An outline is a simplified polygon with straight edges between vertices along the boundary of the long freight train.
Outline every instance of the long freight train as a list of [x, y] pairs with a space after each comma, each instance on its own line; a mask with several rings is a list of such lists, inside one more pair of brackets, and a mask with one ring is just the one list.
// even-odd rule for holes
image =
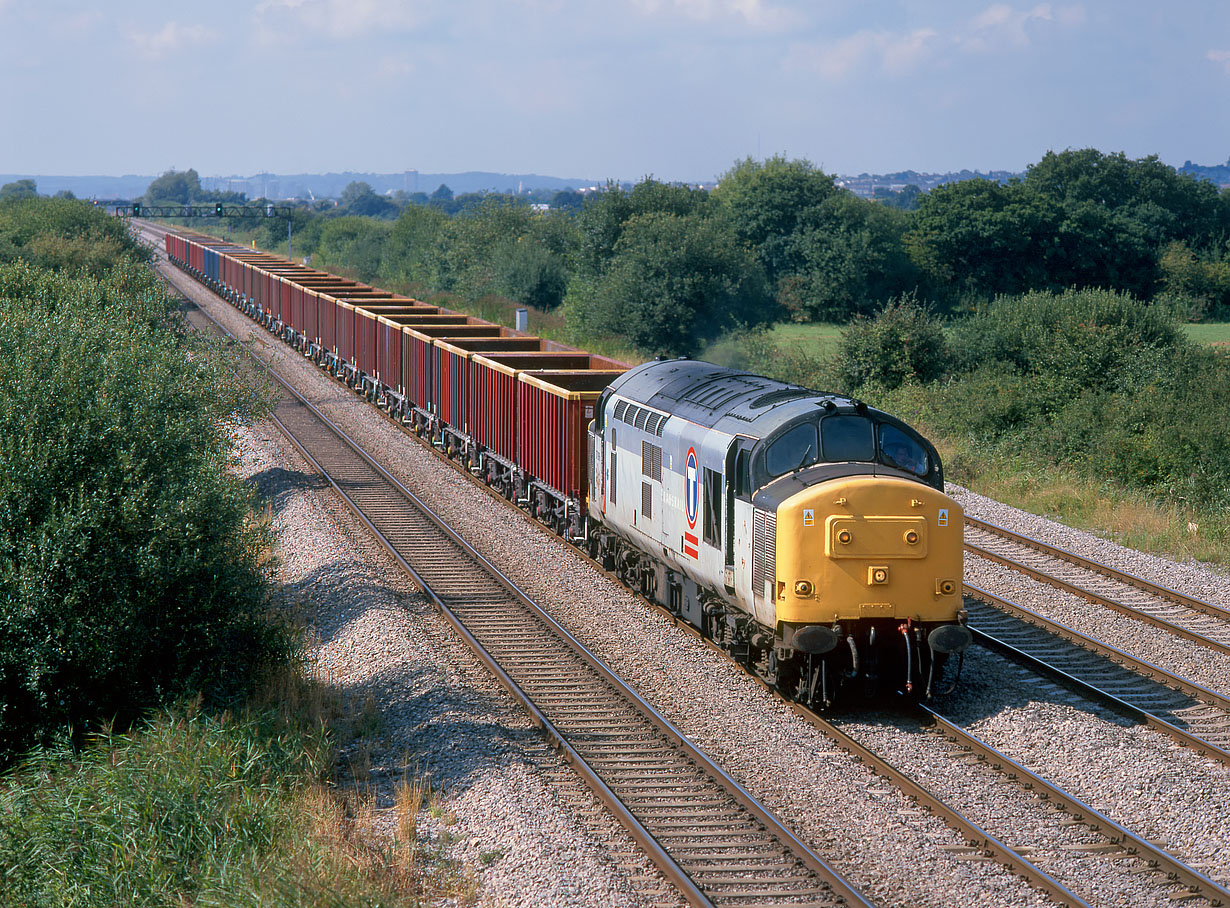
[[631, 369], [611, 360], [205, 236], [167, 233], [166, 250], [170, 260], [426, 439], [645, 595], [697, 629], [787, 695], [811, 706], [828, 706], [851, 681], [928, 696], [960, 674], [947, 663], [972, 643], [962, 606], [963, 511], [943, 490], [942, 464], [934, 447], [906, 424], [857, 400], [815, 392], [764, 377], [686, 359], [654, 361]]

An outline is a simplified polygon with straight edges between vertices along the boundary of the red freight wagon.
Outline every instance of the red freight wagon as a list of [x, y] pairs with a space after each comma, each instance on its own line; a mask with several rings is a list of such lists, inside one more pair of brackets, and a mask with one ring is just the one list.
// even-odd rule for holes
[[278, 278], [263, 267], [261, 271], [270, 309], [286, 324], [292, 324], [292, 315], [289, 298], [283, 303], [281, 295], [281, 286]]
[[595, 402], [604, 388], [624, 370], [610, 371], [558, 372], [522, 372], [518, 378], [518, 445], [521, 469], [566, 496], [578, 499], [584, 508], [588, 469], [586, 431], [593, 416]]
[[533, 352], [505, 352], [485, 351], [475, 353], [469, 362], [467, 392], [468, 396], [467, 411], [470, 435], [479, 444], [511, 462], [518, 462], [516, 409], [517, 403], [517, 374], [527, 370], [583, 370], [590, 366], [590, 357], [585, 353]]
[[419, 307], [409, 306], [381, 306], [369, 307], [368, 305], [355, 303], [356, 307], [354, 311], [357, 366], [365, 373], [376, 377], [388, 384], [387, 379], [382, 378], [384, 369], [379, 326], [379, 319], [382, 314], [397, 315], [414, 314]]
[[456, 428], [468, 433], [468, 392], [467, 385], [469, 360], [474, 349], [485, 350], [489, 347], [495, 352], [502, 350], [532, 350], [541, 348], [541, 340], [535, 337], [512, 336], [512, 330], [489, 324], [484, 326], [496, 333], [478, 334], [451, 332], [435, 339], [431, 356], [433, 411], [440, 420]]
[[318, 296], [315, 292], [308, 290], [297, 284], [288, 284], [291, 288], [292, 295], [298, 299], [302, 308], [302, 333], [306, 336], [308, 343], [318, 343], [320, 338]]
[[354, 311], [355, 306], [341, 301], [336, 301], [336, 336], [337, 354], [342, 361], [354, 364], [355, 346], [354, 330], [355, 326]]
[[337, 300], [328, 295], [306, 290], [305, 293], [310, 293], [314, 296], [317, 310], [317, 321], [321, 347], [326, 351], [336, 354], [338, 350], [337, 331]]
[[540, 338], [523, 335], [493, 337], [436, 339], [432, 356], [433, 385], [437, 415], [447, 423], [468, 433], [472, 430], [470, 408], [471, 395], [469, 391], [470, 361], [477, 351], [489, 354], [540, 351], [543, 345]]
[[[421, 399], [425, 408], [427, 399], [426, 391], [430, 383], [426, 375], [416, 386], [406, 371], [406, 357], [410, 356], [410, 340], [401, 329], [407, 325], [466, 325], [470, 316], [460, 315], [441, 315], [438, 306], [402, 306], [396, 309], [379, 309], [376, 343], [376, 365], [380, 370], [380, 380], [409, 398], [414, 405]], [[410, 390], [414, 384], [424, 396], [412, 397]]]
[[431, 412], [435, 412], [436, 400], [435, 376], [432, 368], [433, 360], [433, 339], [438, 338], [455, 338], [497, 337], [507, 330], [470, 317], [462, 324], [443, 324], [431, 321], [441, 316], [423, 316], [427, 323], [417, 323], [403, 327], [403, 378], [407, 395], [414, 404]]

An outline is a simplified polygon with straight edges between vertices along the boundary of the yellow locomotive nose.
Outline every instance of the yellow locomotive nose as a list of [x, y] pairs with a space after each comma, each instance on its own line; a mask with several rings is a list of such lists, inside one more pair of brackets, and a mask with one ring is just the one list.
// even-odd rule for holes
[[963, 512], [960, 505], [939, 491], [904, 478], [864, 476], [847, 477], [812, 486], [783, 501], [778, 508], [776, 565], [778, 621], [828, 625], [865, 618], [910, 620], [925, 623], [953, 621], [959, 607], [963, 557]]

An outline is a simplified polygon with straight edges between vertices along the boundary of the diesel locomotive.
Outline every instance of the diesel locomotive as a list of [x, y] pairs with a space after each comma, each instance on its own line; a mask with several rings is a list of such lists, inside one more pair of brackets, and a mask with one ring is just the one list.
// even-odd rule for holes
[[932, 445], [903, 422], [866, 404], [699, 361], [659, 359], [617, 376], [598, 399], [590, 429], [590, 549], [634, 588], [688, 622], [788, 696], [816, 708], [830, 705], [850, 681], [930, 696], [942, 685], [947, 662], [973, 642], [962, 605], [963, 511], [944, 491], [941, 461]]

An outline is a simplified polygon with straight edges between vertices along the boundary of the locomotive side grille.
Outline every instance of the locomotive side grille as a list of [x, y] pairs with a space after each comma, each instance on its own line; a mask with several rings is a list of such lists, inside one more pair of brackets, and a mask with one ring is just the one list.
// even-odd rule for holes
[[641, 514], [646, 520], [651, 520], [653, 516], [652, 509], [652, 484], [643, 481], [642, 486], [642, 493]]
[[628, 401], [622, 401], [617, 402], [614, 413], [615, 420], [623, 420], [625, 413], [629, 406]]
[[644, 430], [647, 417], [649, 416], [649, 411], [638, 408], [635, 419], [634, 427], [640, 430]]
[[771, 585], [776, 582], [776, 515], [756, 508], [753, 515], [752, 586], [755, 597], [761, 598], [765, 597], [766, 581]]
[[642, 471], [644, 476], [660, 483], [662, 479], [661, 464], [661, 448], [646, 441], [642, 441]]

